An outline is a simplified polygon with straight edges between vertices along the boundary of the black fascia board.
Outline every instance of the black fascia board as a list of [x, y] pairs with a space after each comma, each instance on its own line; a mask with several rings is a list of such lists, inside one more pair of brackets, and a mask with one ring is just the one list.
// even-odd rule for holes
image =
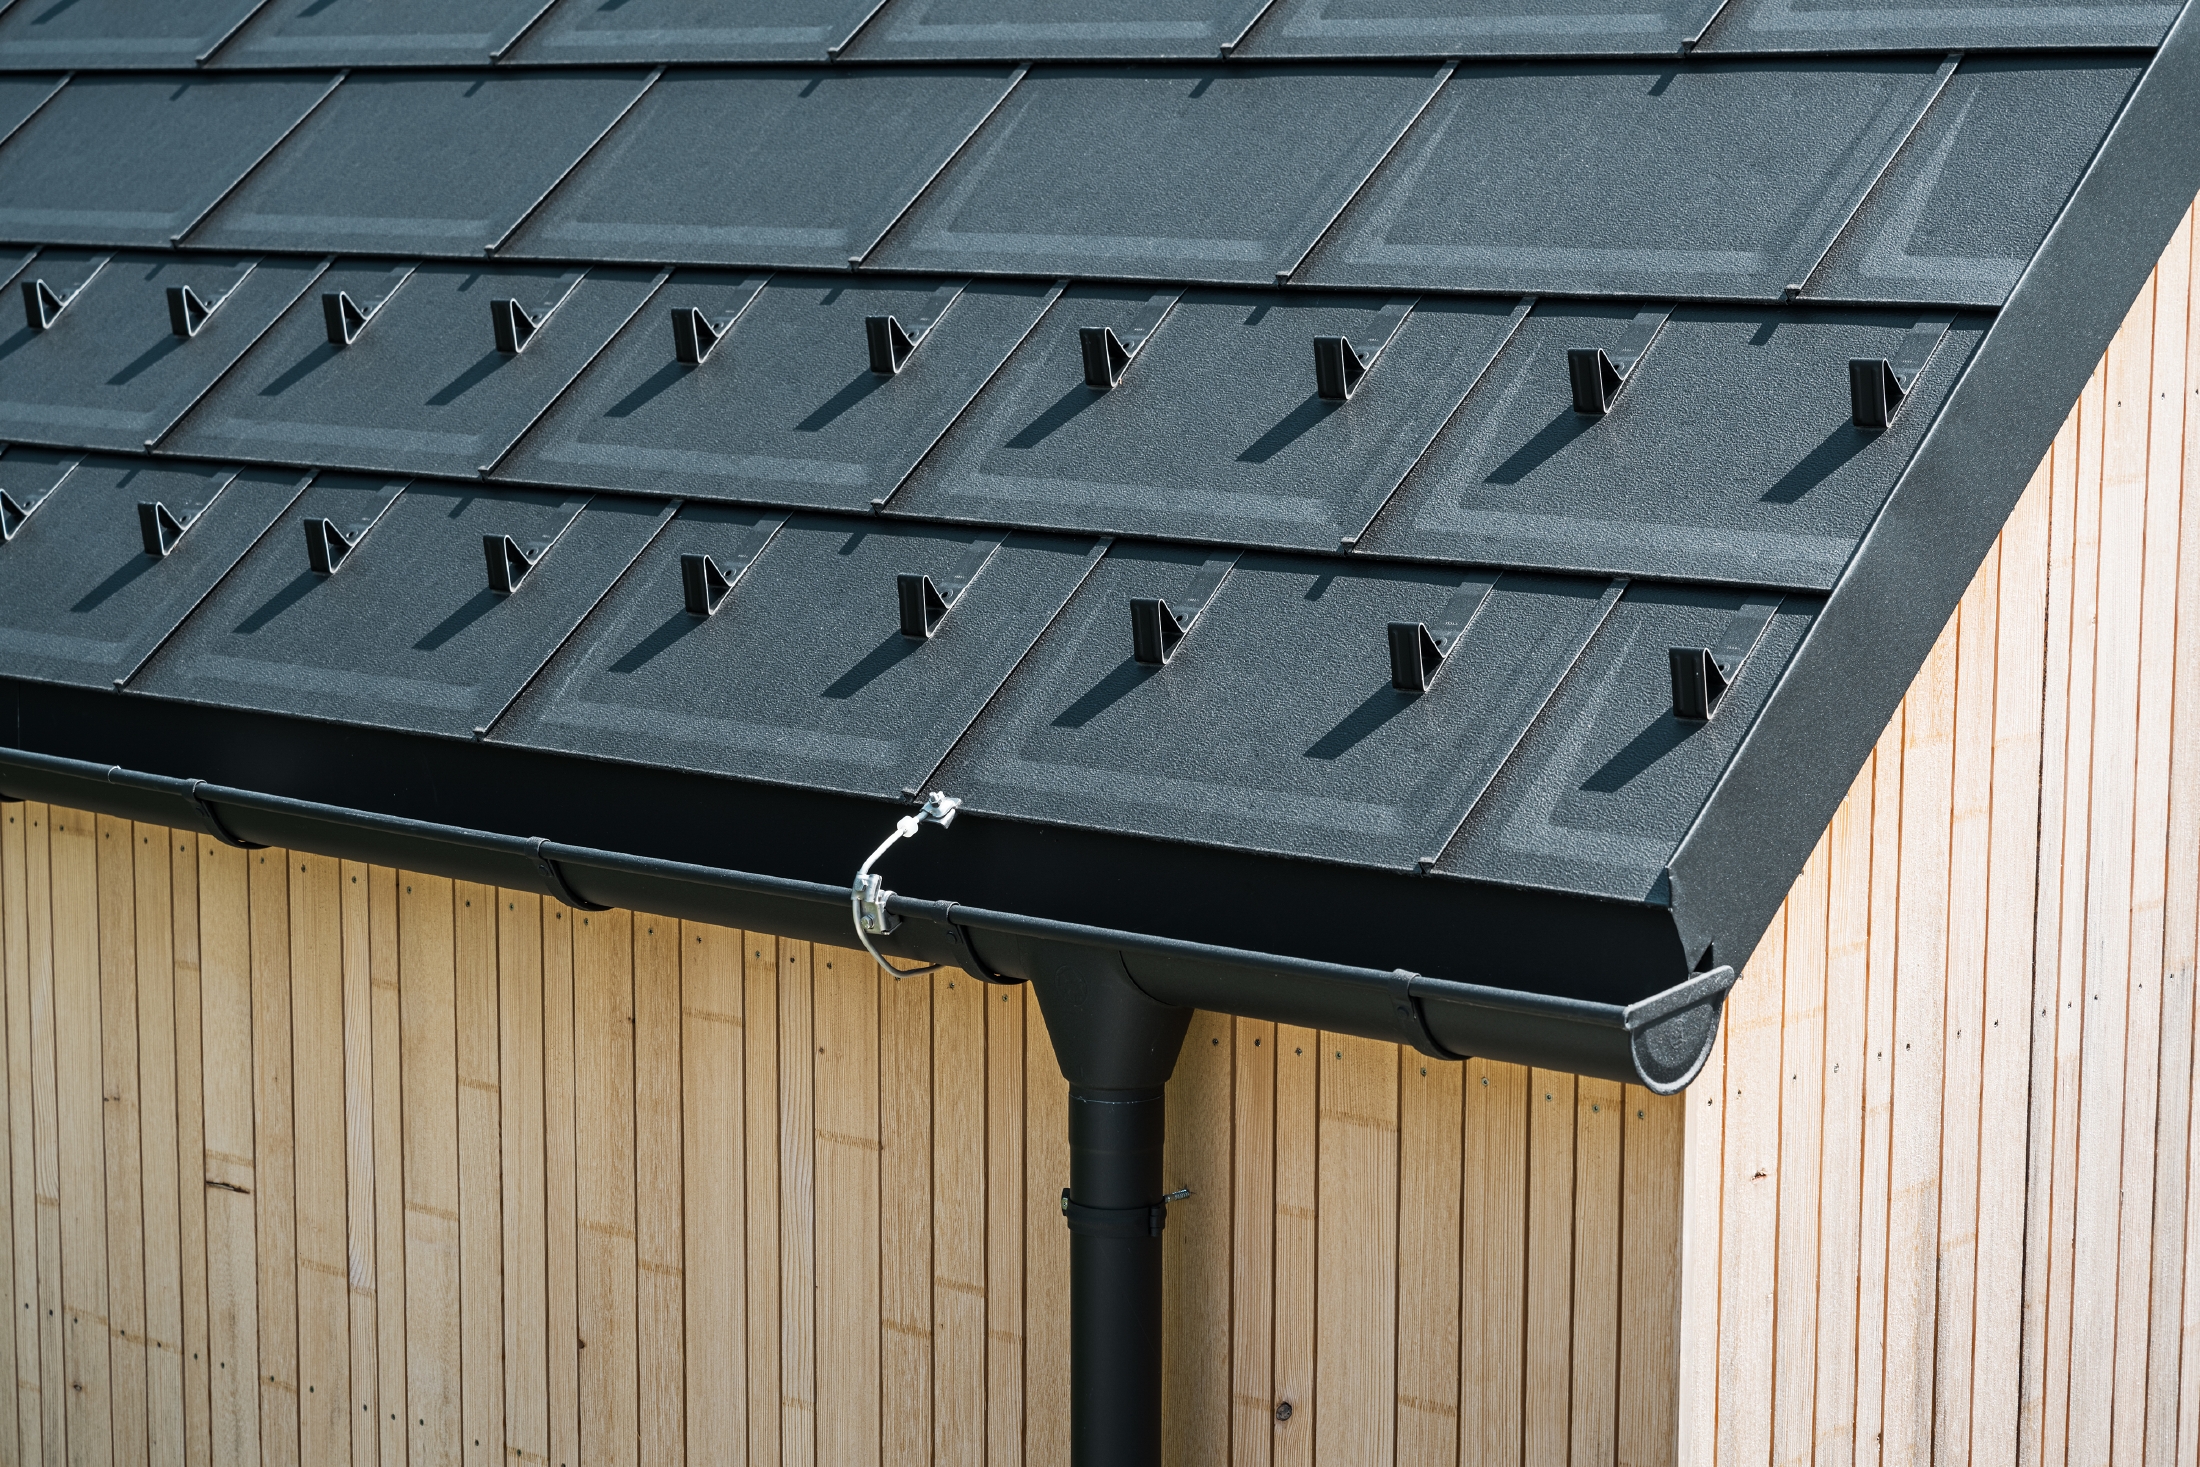
[[2200, 126], [2200, 20], [2189, 6], [2180, 16], [1901, 478], [1668, 869], [1676, 930], [1692, 956], [1717, 943], [1720, 962], [1741, 961], [1762, 934], [1990, 549], [2200, 186], [2200, 152], [2189, 145]]
[[[901, 802], [421, 734], [0, 676], [0, 722], [15, 750], [236, 788], [389, 817], [625, 852], [638, 857], [750, 871], [832, 887], [838, 908], [792, 934], [851, 945], [847, 892], [859, 862], [909, 807]], [[1077, 923], [1352, 966], [1378, 964], [1441, 977], [1593, 1002], [1632, 1004], [1669, 989], [1690, 973], [1667, 913], [1656, 906], [995, 817], [966, 816], [949, 833], [895, 851], [880, 867], [889, 885], [908, 894]], [[525, 873], [473, 866], [444, 873], [528, 887]], [[114, 812], [206, 828], [172, 807], [164, 813]], [[400, 852], [346, 852], [392, 865], [415, 859]], [[1335, 912], [1337, 922], [1307, 923], [1308, 912]]]
[[[1656, 914], [1607, 902], [1604, 923], [1577, 902], [1385, 875], [1340, 894], [1334, 873], [1315, 873], [1313, 888], [1285, 862], [1268, 871], [1216, 872], [1218, 853], [1140, 849], [1141, 842], [1076, 843], [1005, 822], [973, 822], [887, 874], [949, 886], [1040, 869], [1046, 893], [1124, 886], [1188, 897], [1164, 918], [1235, 908], [1232, 930], [1189, 938], [1056, 916], [896, 895], [888, 901], [898, 929], [877, 942], [892, 957], [958, 965], [994, 984], [1080, 970], [1097, 950], [1152, 999], [1406, 1044], [1435, 1059], [1478, 1057], [1566, 1070], [1672, 1093], [1692, 1079], [1710, 1050], [1733, 969], [1673, 970], [1640, 995], [1616, 985], [1578, 940], [1589, 925], [1616, 955], [1642, 956]], [[0, 684], [0, 712], [13, 711], [19, 728], [86, 748], [85, 717], [102, 721], [103, 747], [185, 764], [196, 759], [250, 769], [257, 755], [283, 760], [282, 780], [312, 793], [274, 794], [120, 764], [0, 748], [0, 798], [40, 800], [198, 832], [235, 847], [279, 846], [540, 893], [585, 911], [616, 905], [845, 946], [851, 937], [849, 891], [835, 880], [894, 814], [874, 802], [722, 784], [719, 793], [640, 768], [596, 779], [546, 818], [576, 836], [568, 842], [456, 822], [480, 812], [508, 826], [542, 786], [574, 788], [569, 761], [462, 743], [332, 728], [323, 740], [243, 725], [287, 721], [123, 699], [133, 718], [101, 717], [118, 699], [9, 681]], [[1471, 953], [1471, 980], [1270, 950], [1278, 932], [1306, 933], [1308, 902], [1343, 897], [1363, 922], [1393, 933], [1474, 932], [1429, 954], [1446, 965]], [[680, 822], [650, 822], [684, 858], [582, 845], [595, 830], [630, 837], [635, 803], [684, 812]], [[766, 846], [784, 857], [786, 832], [799, 832], [827, 879], [750, 872], [735, 864]], [[433, 808], [443, 819], [350, 804], [395, 773], [410, 778], [408, 805]], [[1210, 903], [1187, 877], [1221, 881], [1257, 900]], [[1576, 951], [1529, 954], [1538, 937], [1568, 932]], [[1567, 975], [1510, 964], [1521, 955], [1571, 962]], [[996, 880], [990, 890], [1013, 900], [1030, 893]], [[1104, 901], [1096, 916], [1121, 912], [1120, 899]]]

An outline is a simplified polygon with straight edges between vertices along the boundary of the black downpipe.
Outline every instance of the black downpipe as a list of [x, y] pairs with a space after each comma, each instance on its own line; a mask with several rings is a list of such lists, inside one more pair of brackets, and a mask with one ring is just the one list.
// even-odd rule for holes
[[1159, 1467], [1162, 1423], [1162, 1235], [1168, 1203], [1162, 1165], [1166, 1131], [1165, 1089], [1193, 1011], [1156, 1003], [1135, 986], [1114, 953], [1095, 952], [1048, 966], [1032, 980], [1069, 1088], [1070, 1179], [1061, 1203], [1071, 1234], [1071, 1467]]

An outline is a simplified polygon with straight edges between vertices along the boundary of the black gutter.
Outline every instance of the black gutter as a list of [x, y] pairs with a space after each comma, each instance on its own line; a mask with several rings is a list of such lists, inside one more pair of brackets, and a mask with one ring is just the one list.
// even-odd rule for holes
[[[1206, 1009], [1402, 1043], [1440, 1060], [1479, 1057], [1574, 1072], [1673, 1093], [1691, 1080], [1708, 1053], [1732, 970], [1721, 966], [1633, 1004], [1610, 1004], [1259, 952], [895, 895], [887, 908], [901, 923], [879, 946], [896, 958], [953, 963], [999, 982], [1043, 980], [1056, 971], [1087, 972], [1096, 954], [1122, 972], [1147, 999], [1173, 1007]], [[201, 832], [232, 844], [279, 846], [535, 892], [574, 905], [623, 907], [844, 946], [854, 942], [847, 888], [439, 824], [20, 750], [0, 748], [0, 787], [9, 798], [37, 800]]]

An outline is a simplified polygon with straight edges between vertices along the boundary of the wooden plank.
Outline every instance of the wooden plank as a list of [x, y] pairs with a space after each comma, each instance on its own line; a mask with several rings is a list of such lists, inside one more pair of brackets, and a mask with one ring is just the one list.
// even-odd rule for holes
[[[0, 1189], [0, 1216], [6, 1220], [6, 1246], [0, 1246], [0, 1310], [8, 1314], [9, 1326], [0, 1336], [0, 1381], [11, 1382], [12, 1420], [0, 1420], [0, 1461], [16, 1464], [37, 1462], [35, 1456], [25, 1455], [19, 1433], [25, 1407], [36, 1409], [36, 1395], [25, 1396], [25, 1386], [36, 1382], [35, 1354], [19, 1360], [18, 1346], [27, 1341], [35, 1352], [36, 1298], [35, 1245], [29, 1251], [31, 1267], [19, 1273], [16, 1230], [18, 1203], [22, 1205], [35, 1237], [35, 1212], [29, 1185], [18, 1186], [16, 1122], [18, 1076], [27, 1102], [28, 1050], [26, 1041], [22, 1066], [15, 1066], [14, 1023], [9, 1021], [7, 995], [13, 976], [26, 970], [28, 944], [8, 941], [6, 934], [22, 935], [21, 889], [9, 876], [20, 872], [19, 828], [16, 861], [0, 853], [0, 1063], [8, 1066], [0, 1092]], [[28, 1145], [21, 1147], [23, 1162], [30, 1162]], [[0, 836], [0, 851], [9, 845], [8, 837]], [[27, 1103], [22, 1118], [29, 1119]]]
[[982, 1462], [985, 1449], [985, 1003], [985, 985], [952, 969], [932, 978], [934, 1137], [932, 1159], [933, 1313], [933, 1460], [945, 1463]]
[[2012, 1181], [2027, 1174], [2027, 1107], [2023, 1099], [2032, 1081], [2034, 947], [2041, 789], [2050, 475], [2043, 464], [2000, 537], [1993, 778], [1980, 1091], [1984, 1098], [1978, 1167], [1983, 1182], [1978, 1213], [1976, 1339], [1990, 1344], [1975, 1355], [1970, 1451], [1975, 1461], [2017, 1462], [2024, 1409], [2020, 1389], [2024, 1319], [2026, 1192]]
[[[747, 1214], [743, 1183], [743, 1098], [745, 1090], [742, 933], [689, 922], [682, 945], [682, 1140], [685, 1222], [687, 1452], [692, 1467], [741, 1467], [747, 1446], [745, 1225]], [[920, 1109], [928, 1108], [928, 1094], [912, 1099]], [[922, 1450], [894, 1461], [922, 1460]]]
[[1070, 1323], [1065, 1303], [1070, 1297], [1069, 1234], [1059, 1207], [1059, 1194], [1069, 1177], [1068, 1090], [1033, 989], [1022, 989], [1026, 1042], [1025, 1296], [1027, 1301], [1025, 1351], [1025, 1456], [1034, 1464], [1068, 1462], [1070, 1452]]
[[259, 1402], [261, 1417], [261, 1461], [269, 1467], [285, 1467], [299, 1461], [299, 1410], [294, 1098], [290, 996], [287, 852], [257, 851], [248, 858], [251, 939], [256, 1261], [259, 1273]]
[[1609, 1467], [1617, 1454], [1622, 1180], [1622, 1085], [1583, 1077], [1577, 1084], [1575, 1116], [1575, 1155], [1572, 1407], [1569, 1431], [1570, 1460], [1578, 1467]]
[[1945, 628], [1906, 698], [1898, 923], [1892, 1043], [1892, 1116], [1887, 1175], [1888, 1197], [1882, 1450], [1893, 1461], [1929, 1461], [1934, 1439], [1933, 1390], [1940, 1213], [1941, 1127], [1948, 976], [1947, 929], [1959, 615]]
[[1273, 1365], [1276, 1211], [1276, 1025], [1267, 1021], [1235, 1019], [1233, 1068], [1232, 1277], [1232, 1334], [1230, 1345], [1232, 1380], [1231, 1467], [1267, 1467], [1274, 1431], [1275, 1409]]
[[1532, 1068], [1529, 1075], [1526, 1195], [1527, 1239], [1525, 1282], [1526, 1350], [1524, 1368], [1523, 1461], [1530, 1467], [1561, 1467], [1570, 1461], [1572, 1330], [1571, 1291], [1575, 1171], [1574, 1118], [1577, 1082], [1571, 1075]]
[[669, 919], [637, 915], [634, 936], [636, 1232], [636, 1286], [640, 1454], [644, 1462], [678, 1462], [684, 1459], [684, 1253], [681, 1184], [681, 963], [679, 922]]
[[1768, 927], [1725, 1004], [1724, 1131], [1722, 1146], [1717, 1411], [1719, 1460], [1741, 1462], [1768, 1461], [1772, 1448], [1775, 1318], [1778, 1224], [1782, 1022], [1785, 1004], [1786, 928], [1794, 901], [1792, 894]]
[[814, 1153], [813, 956], [810, 944], [782, 939], [779, 955], [778, 1024], [779, 1280], [780, 1461], [784, 1467], [812, 1467], [816, 1462], [816, 1287]]
[[2023, 1321], [2019, 1375], [2018, 1460], [2021, 1467], [2041, 1467], [2049, 1461], [2050, 1409], [2055, 1411], [2053, 1460], [2060, 1462], [2062, 1402], [2048, 1383], [2057, 1361], [2066, 1360], [2067, 1325], [2056, 1335], [2057, 1298], [2067, 1273], [2067, 1249], [2058, 1255], [2052, 1243], [2067, 1227], [2068, 1209], [2052, 1210], [2068, 1131], [2059, 1114], [2068, 1091], [2060, 1071], [2062, 1045], [2075, 1037], [2075, 1026], [2062, 1024], [2062, 891], [2070, 764], [2069, 744], [2075, 553], [2080, 504], [2076, 468], [2084, 396], [2062, 425], [2044, 463], [2048, 497], [2047, 590], [2042, 689], [2040, 809], [2032, 960], [2031, 1045], [2028, 1092]]
[[16, 1294], [11, 1329], [15, 1339], [15, 1460], [27, 1467], [44, 1462], [40, 1340], [42, 1313], [39, 1272], [39, 1194], [34, 1133], [29, 886], [26, 868], [27, 804], [12, 807], [0, 829], [0, 964], [4, 964], [7, 1025], [7, 1074], [9, 1095], [10, 1253]]
[[2120, 1451], [2143, 1440], [2143, 1458], [2168, 1462], [2174, 1449], [2174, 1408], [2157, 1409], [2156, 1387], [2175, 1388], [2159, 1357], [2165, 1288], [2181, 1289], [2181, 1268], [2165, 1273], [2164, 1261], [2182, 1252], [2158, 1246], [2160, 1190], [2182, 1191], [2184, 1093], [2165, 1090], [2162, 1065], [2171, 1055], [2166, 987], [2174, 968], [2166, 953], [2172, 758], [2182, 502], [2183, 412], [2191, 270], [2190, 219], [2173, 236], [2156, 269], [2146, 416], [2147, 448], [2142, 588], [2137, 643], [2121, 650], [2136, 661], [2136, 688], [2129, 982], [2123, 1153], [2123, 1234], [2120, 1245], [2116, 1438]]
[[778, 1107], [778, 939], [766, 934], [744, 933], [744, 1132], [747, 1334], [746, 1339], [748, 1463], [769, 1467], [780, 1460], [780, 1257]]
[[890, 1463], [927, 1462], [932, 1442], [931, 1320], [932, 1086], [931, 982], [922, 976], [886, 978], [880, 990], [880, 1284], [882, 1457]]
[[1857, 1345], [1865, 1094], [1866, 1020], [1870, 982], [1872, 843], [1876, 755], [1868, 759], [1827, 827], [1828, 890], [1823, 1054], [1821, 1064], [1820, 1176], [1816, 1220], [1818, 1240], [1813, 1442], [1819, 1467], [1851, 1467], [1858, 1457], [1854, 1430], [1858, 1364]]
[[856, 1466], [880, 1462], [880, 1262], [879, 974], [868, 954], [820, 945], [813, 952], [816, 1233], [817, 1454], [819, 1462]]
[[135, 825], [117, 839], [128, 839], [133, 860], [140, 1080], [140, 1161], [143, 1186], [146, 1351], [147, 1355], [147, 1460], [151, 1467], [180, 1467], [185, 1460], [183, 1282], [179, 1212], [176, 965], [168, 832], [159, 826]]
[[577, 1160], [578, 1130], [574, 924], [564, 907], [552, 901], [541, 901], [544, 1061], [545, 1310], [549, 1458], [554, 1467], [576, 1467], [581, 1461]]
[[201, 836], [197, 841], [201, 953], [202, 1055], [208, 1321], [210, 1372], [210, 1455], [213, 1462], [255, 1464], [261, 1462], [260, 1378], [253, 1065], [252, 931], [248, 855]]
[[492, 894], [497, 917], [499, 1119], [502, 1175], [504, 1438], [510, 1457], [523, 1464], [550, 1463], [548, 1266], [545, 1117], [545, 986], [542, 901], [533, 894], [500, 889]]
[[1024, 1131], [1024, 1047], [1023, 1006], [1010, 991], [996, 991], [988, 1003], [986, 1042], [986, 1309], [988, 1346], [986, 1366], [987, 1461], [990, 1467], [1019, 1467], [1023, 1459], [1024, 1270], [1023, 1265]]
[[338, 919], [340, 923], [341, 1003], [346, 1204], [345, 1241], [347, 1271], [350, 1457], [355, 1467], [373, 1467], [380, 1461], [382, 1417], [378, 1344], [378, 1251], [376, 1229], [374, 1002], [368, 870], [361, 862], [338, 862]]
[[61, 1233], [59, 1107], [56, 1067], [54, 956], [52, 908], [51, 819], [49, 806], [26, 802], [26, 915], [30, 968], [33, 1075], [35, 1200], [37, 1211], [37, 1262], [42, 1418], [40, 1429], [46, 1464], [58, 1464], [67, 1460], [66, 1420], [70, 1383], [64, 1346]]
[[60, 1152], [61, 1290], [67, 1375], [66, 1438], [70, 1467], [112, 1461], [113, 1445], [109, 1340], [99, 952], [100, 948], [96, 834], [88, 815], [55, 807], [50, 839], [55, 1051]]
[[1313, 1467], [1319, 1418], [1317, 1391], [1317, 1294], [1319, 1261], [1318, 1209], [1320, 1184], [1321, 1036], [1311, 1029], [1280, 1025], [1276, 1029], [1275, 1157], [1275, 1235], [1273, 1385], [1275, 1400], [1271, 1458], [1277, 1467]]
[[94, 823], [78, 815], [95, 834], [94, 855], [97, 865], [98, 985], [103, 1134], [109, 1383], [113, 1452], [119, 1460], [133, 1463], [147, 1460], [144, 1195], [140, 1150], [142, 1139], [139, 1068], [135, 869], [131, 823], [100, 815]]
[[1786, 900], [1785, 950], [1779, 1031], [1776, 1237], [1769, 1241], [1775, 1284], [1771, 1342], [1770, 1452], [1776, 1467], [1809, 1467], [1816, 1459], [1816, 1373], [1820, 1246], [1819, 1227], [1825, 1097], [1824, 1064], [1832, 842], [1830, 831], [1818, 841]]
[[1940, 1196], [1936, 1273], [1932, 1431], [1938, 1460], [1968, 1460], [1973, 1426], [1973, 1397], [1983, 1071], [1995, 718], [1997, 686], [1999, 547], [1996, 543], [1960, 602], [1958, 611], [1946, 916], [1943, 1045], [1938, 1167]]
[[1390, 1462], [1396, 1451], [1397, 1336], [1398, 1060], [1395, 1045], [1327, 1033], [1320, 1034], [1320, 1081], [1317, 1275], [1316, 1458], [1323, 1462]]
[[458, 1225], [460, 1458], [470, 1467], [495, 1467], [506, 1458], [505, 1438], [501, 1142], [501, 1060], [498, 1035], [499, 937], [501, 904], [493, 887], [463, 882], [454, 884], [453, 986]]
[[186, 834], [170, 831], [166, 833], [173, 938], [177, 1120], [176, 1161], [182, 1317], [184, 1460], [191, 1467], [205, 1467], [212, 1459], [211, 1404], [211, 1355], [209, 1337], [206, 1133], [204, 1126], [203, 1028], [200, 966], [199, 869], [195, 842]]
[[299, 1372], [302, 1393], [297, 1400], [302, 1458], [309, 1463], [337, 1463], [349, 1459], [353, 1449], [347, 1126], [343, 880], [336, 860], [300, 854], [289, 859], [291, 1018], [295, 1085], [297, 1275]]
[[[1164, 1291], [1163, 1457], [1170, 1461], [1221, 1463], [1229, 1456], [1230, 1226], [1232, 1083], [1231, 1021], [1228, 1015], [1195, 1013], [1166, 1092], [1168, 1121], [1164, 1151], [1164, 1186], [1169, 1192], [1189, 1187], [1192, 1196], [1172, 1206], [1163, 1235]], [[1052, 1054], [1034, 1054], [1031, 1063], [1055, 1071]]]
[[1682, 1192], [1680, 1350], [1680, 1388], [1675, 1457], [1682, 1467], [1711, 1467], [1716, 1458], [1718, 1424], [1720, 1235], [1727, 1028], [1723, 1023], [1702, 1069], [1684, 1094]]
[[[2200, 693], [2200, 493], [2183, 493], [2179, 517], [2179, 565], [2174, 715], [2167, 845], [2169, 860], [2165, 914], [2165, 964], [2184, 974], [2188, 1020], [2200, 1020], [2192, 994], [2200, 964], [2200, 829]], [[2200, 1253], [2200, 1207], [2192, 1200], [2200, 1188], [2200, 1091], [2188, 1078], [2182, 1128], [2183, 1215], [2158, 1239], [2158, 1256], [2178, 1275], [2174, 1287], [2165, 1274], [2157, 1288], [2162, 1302], [2181, 1297], [2182, 1308], [2162, 1308], [2156, 1355], [2176, 1380], [2175, 1390], [2163, 1389], [2164, 1409], [2174, 1414], [2175, 1426], [2167, 1433], [2177, 1462], [2200, 1460]], [[2184, 395], [2182, 482], [2200, 485], [2200, 391]], [[2200, 332], [2187, 331], [2187, 386], [2200, 381]], [[2196, 1053], [2189, 1021], [2182, 1041], [2188, 1054]], [[2189, 212], [2184, 228], [2189, 249], [2195, 216]], [[2187, 263], [2188, 303], [2193, 280]], [[2165, 1075], [2164, 1097], [2173, 1095]], [[2165, 1036], [2172, 1029], [2165, 1013]]]
[[580, 1452], [588, 1464], [633, 1464], [639, 1460], [638, 1381], [636, 1307], [634, 1100], [634, 1024], [631, 913], [612, 911], [582, 915], [574, 946], [576, 1065], [576, 1184], [578, 1223]]
[[1464, 1467], [1519, 1467], [1525, 1447], [1528, 1126], [1530, 1073], [1521, 1066], [1472, 1059], [1463, 1066], [1462, 1251], [1460, 1324], [1462, 1427], [1459, 1458]]
[[1865, 1053], [1860, 1196], [1866, 1200], [1860, 1219], [1858, 1241], [1860, 1268], [1856, 1311], [1855, 1414], [1852, 1437], [1859, 1461], [1874, 1461], [1884, 1418], [1888, 1224], [1887, 1192], [1893, 1110], [1893, 1066], [1905, 733], [1909, 710], [1906, 702], [1881, 735], [1873, 756], [1875, 772], [1871, 818], [1870, 936], [1864, 1022]]
[[1399, 1048], [1398, 1312], [1397, 1331], [1398, 1367], [1397, 1453], [1400, 1462], [1455, 1462], [1460, 1452], [1461, 1363], [1459, 1321], [1464, 1141], [1462, 1067]]
[[373, 1130], [376, 1278], [376, 1416], [381, 1467], [404, 1467], [414, 1419], [408, 1408], [406, 1231], [402, 1061], [403, 993], [397, 872], [377, 865], [362, 873], [361, 886], [366, 890], [372, 1047]]
[[457, 1467], [462, 1455], [460, 1219], [455, 996], [456, 962], [453, 882], [406, 871], [399, 875], [398, 913], [403, 1202], [407, 1461], [414, 1467]]
[[[2107, 1460], [2115, 1438], [2143, 1431], [2143, 1416], [2134, 1421], [2132, 1391], [2143, 1388], [2143, 1361], [2134, 1364], [2131, 1328], [2120, 1293], [2124, 1269], [2124, 1217], [2131, 1190], [2151, 1194], [2151, 1170], [2127, 1177], [2123, 1154], [2130, 1021], [2146, 1011], [2132, 1000], [2131, 911], [2138, 664], [2131, 654], [2142, 636], [2145, 480], [2153, 291], [2144, 289], [2106, 355], [2093, 679], [2090, 778], [2083, 945], [2084, 991], [2077, 1153], [2070, 1401], [2070, 1454], [2080, 1461]], [[2144, 1289], [2130, 1307], [2144, 1308]]]
[[1681, 1237], [1686, 1095], [1658, 1096], [1630, 1085], [1621, 1099], [1623, 1112], [1618, 1403], [1619, 1434], [1614, 1460], [1618, 1467], [1676, 1467], [1680, 1388]]

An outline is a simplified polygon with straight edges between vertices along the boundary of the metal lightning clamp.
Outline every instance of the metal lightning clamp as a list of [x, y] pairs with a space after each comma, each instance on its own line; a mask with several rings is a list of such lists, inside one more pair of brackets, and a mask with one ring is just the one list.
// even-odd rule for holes
[[871, 873], [871, 868], [898, 841], [912, 837], [928, 822], [946, 828], [952, 824], [962, 802], [957, 798], [935, 790], [916, 813], [898, 819], [894, 830], [861, 865], [851, 888], [851, 906], [856, 932], [863, 946], [882, 969], [899, 977], [917, 976], [936, 971], [948, 965], [935, 964], [909, 969], [893, 968], [872, 942], [873, 936], [890, 934], [899, 923], [886, 910], [893, 893], [883, 888], [882, 878]]

